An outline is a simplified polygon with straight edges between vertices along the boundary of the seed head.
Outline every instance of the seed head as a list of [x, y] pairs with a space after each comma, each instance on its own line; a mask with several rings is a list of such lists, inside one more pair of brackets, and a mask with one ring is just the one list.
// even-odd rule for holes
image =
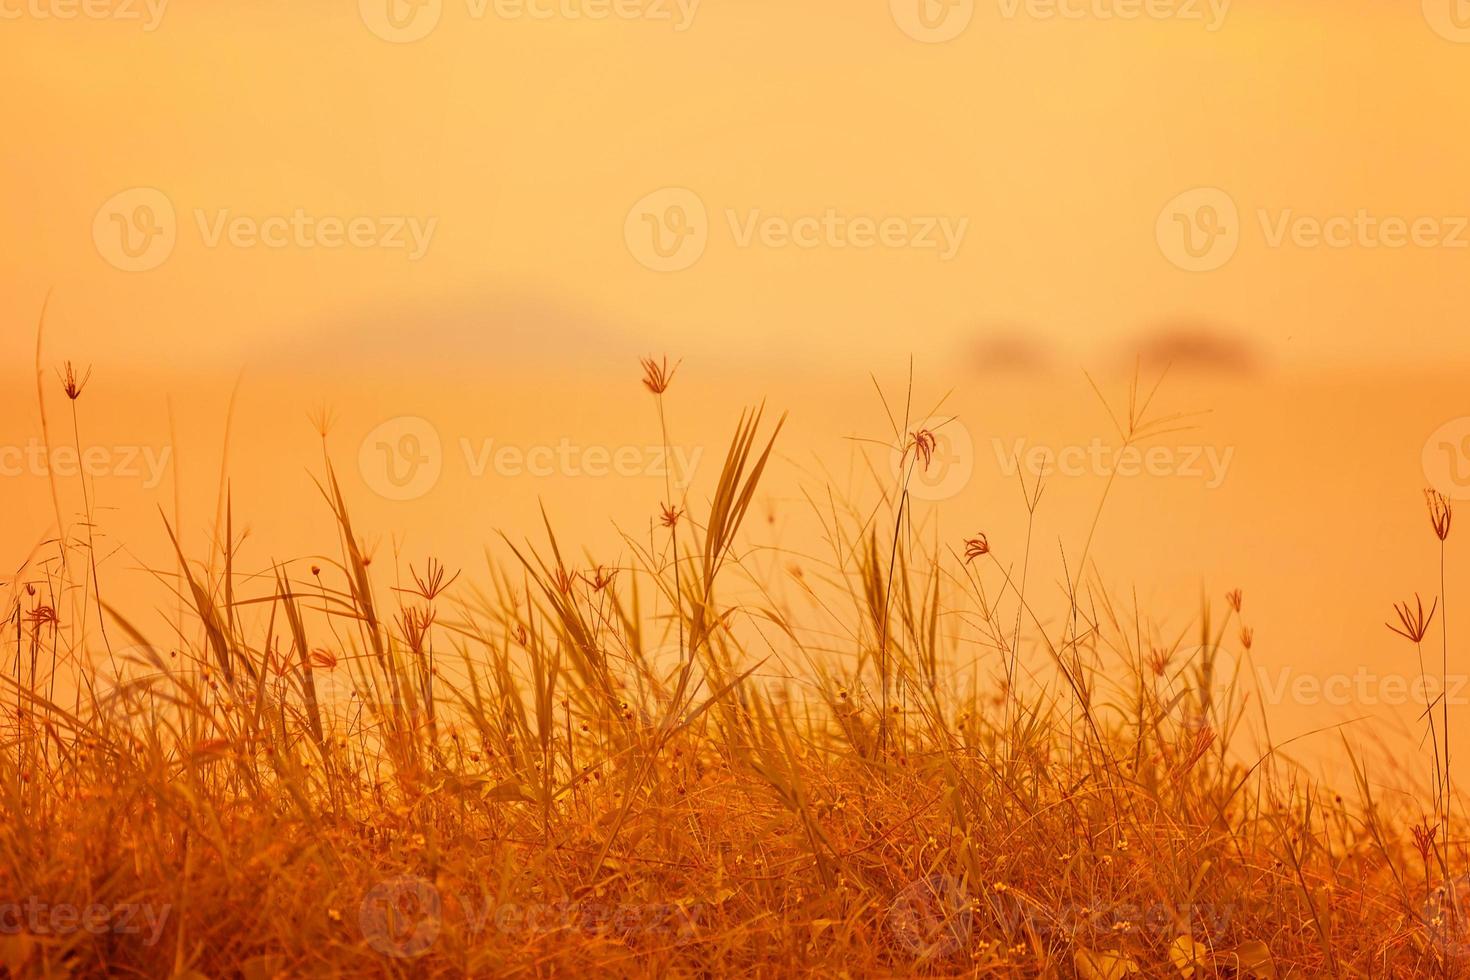
[[1395, 604], [1394, 608], [1402, 628], [1391, 623], [1385, 624], [1393, 631], [1417, 644], [1422, 642], [1437, 609], [1438, 599], [1437, 597], [1426, 615], [1422, 605], [1422, 601], [1416, 592], [1415, 605], [1412, 609], [1408, 602]]
[[1422, 825], [1413, 825], [1411, 829], [1416, 850], [1420, 853], [1422, 859], [1427, 861], [1429, 854], [1433, 851], [1434, 841], [1438, 830], [1426, 820]]
[[599, 564], [590, 575], [583, 573], [582, 578], [594, 591], [601, 592], [611, 584], [617, 573], [616, 569], [608, 570]]
[[61, 374], [64, 390], [68, 398], [73, 401], [78, 399], [90, 378], [91, 370], [90, 365], [79, 379], [71, 361], [67, 361], [64, 366], [64, 370]]
[[1433, 489], [1426, 489], [1425, 494], [1432, 527], [1436, 535], [1442, 542], [1446, 540], [1450, 532], [1452, 517], [1452, 507], [1445, 494]]
[[640, 360], [644, 370], [643, 385], [655, 395], [662, 395], [669, 386], [677, 369], [682, 362], [676, 363], [671, 370], [666, 354], [661, 361], [656, 361], [651, 357]]
[[904, 456], [912, 451], [916, 460], [921, 461], [926, 472], [932, 463], [934, 453], [937, 447], [937, 438], [934, 432], [928, 429], [918, 429], [911, 434], [909, 444], [905, 447]]
[[967, 564], [972, 562], [976, 559], [990, 553], [990, 547], [985, 533], [980, 533], [976, 537], [966, 540], [965, 560]]

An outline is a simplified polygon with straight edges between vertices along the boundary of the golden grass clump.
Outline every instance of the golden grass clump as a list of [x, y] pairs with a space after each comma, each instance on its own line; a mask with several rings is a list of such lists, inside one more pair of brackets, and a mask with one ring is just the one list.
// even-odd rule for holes
[[[6, 653], [0, 786], [0, 967], [15, 977], [86, 975], [169, 977], [758, 976], [1277, 977], [1461, 975], [1470, 959], [1462, 826], [1451, 816], [1446, 707], [1432, 713], [1435, 799], [1403, 814], [1376, 800], [1365, 766], [1351, 755], [1352, 787], [1324, 788], [1272, 748], [1243, 744], [1253, 700], [1221, 654], [1227, 634], [1257, 646], [1239, 590], [1201, 608], [1190, 637], [1168, 637], [1086, 575], [1086, 547], [1057, 597], [1026, 587], [1030, 529], [998, 528], [926, 547], [911, 512], [907, 480], [932, 457], [936, 433], [893, 420], [899, 477], [853, 504], [811, 496], [831, 554], [771, 557], [744, 527], [781, 429], [757, 409], [742, 414], [714, 485], [649, 503], [648, 530], [612, 565], [574, 559], [548, 522], [535, 541], [507, 537], [483, 584], [430, 558], [402, 576], [369, 560], [330, 462], [319, 483], [339, 552], [242, 571], [228, 502], [211, 559], [192, 560], [167, 526], [178, 562], [156, 580], [191, 612], [171, 635], [149, 635], [105, 598], [87, 527], [64, 528], [3, 584]], [[643, 366], [665, 443], [675, 370], [650, 358]], [[1130, 442], [1167, 429], [1144, 420], [1149, 397], [1135, 391], [1119, 435]], [[1420, 647], [1431, 627], [1422, 604], [1399, 611], [1404, 634]], [[1449, 503], [1430, 504], [1441, 546], [1448, 535]], [[1042, 486], [1021, 487], [1034, 516]]]

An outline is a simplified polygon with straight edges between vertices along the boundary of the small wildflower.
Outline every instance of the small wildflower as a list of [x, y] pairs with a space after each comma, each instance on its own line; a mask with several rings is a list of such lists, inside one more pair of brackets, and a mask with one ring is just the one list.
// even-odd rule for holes
[[669, 369], [667, 356], [663, 356], [662, 361], [656, 361], [651, 357], [640, 360], [644, 370], [643, 384], [651, 392], [657, 395], [663, 394], [669, 386], [681, 362], [675, 364], [673, 368]]
[[969, 563], [989, 553], [990, 549], [987, 536], [981, 532], [974, 538], [966, 540], [965, 562]]
[[584, 574], [583, 578], [595, 591], [600, 592], [607, 588], [616, 576], [617, 570], [606, 570], [599, 564], [590, 577]]
[[446, 568], [432, 557], [428, 559], [424, 575], [420, 575], [410, 567], [410, 574], [414, 582], [413, 589], [396, 589], [401, 592], [411, 592], [418, 595], [426, 601], [431, 602], [448, 588], [460, 576], [458, 571], [445, 581]]
[[1163, 677], [1172, 658], [1172, 652], [1159, 648], [1153, 648], [1147, 657], [1147, 664], [1151, 672], [1157, 677]]
[[59, 618], [55, 608], [49, 605], [38, 605], [26, 614], [26, 618], [31, 624], [33, 628], [39, 628], [48, 625], [55, 629], [59, 624]]
[[1422, 859], [1426, 861], [1433, 848], [1438, 828], [1431, 826], [1427, 820], [1421, 825], [1415, 825], [1411, 827], [1415, 848], [1420, 854]]
[[64, 371], [61, 375], [65, 392], [68, 398], [73, 401], [78, 399], [90, 378], [91, 368], [89, 367], [79, 380], [72, 363], [68, 360], [64, 366]]
[[1238, 613], [1241, 609], [1243, 598], [1243, 594], [1241, 589], [1237, 588], [1225, 594], [1227, 601], [1233, 610]]
[[1452, 517], [1452, 507], [1447, 497], [1435, 489], [1427, 489], [1425, 493], [1432, 527], [1436, 535], [1441, 542], [1446, 540], [1450, 532]]
[[1437, 597], [1426, 616], [1422, 603], [1422, 599], [1415, 593], [1415, 608], [1411, 609], [1408, 603], [1395, 604], [1394, 609], [1399, 618], [1402, 628], [1391, 623], [1385, 624], [1393, 631], [1415, 643], [1420, 643], [1426, 634], [1436, 611], [1438, 602]]
[[934, 453], [937, 447], [937, 438], [934, 432], [928, 429], [918, 429], [910, 437], [909, 443], [904, 449], [904, 457], [910, 450], [914, 453], [916, 460], [922, 460], [926, 472], [932, 463]]

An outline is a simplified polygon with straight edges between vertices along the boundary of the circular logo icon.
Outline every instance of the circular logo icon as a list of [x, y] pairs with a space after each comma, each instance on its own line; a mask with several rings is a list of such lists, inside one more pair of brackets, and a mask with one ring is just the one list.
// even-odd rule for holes
[[922, 500], [939, 501], [954, 497], [968, 485], [973, 475], [975, 460], [974, 444], [970, 432], [958, 419], [951, 417], [931, 417], [911, 426], [901, 447], [890, 450], [890, 467], [893, 474], [907, 489], [911, 496]]
[[890, 0], [891, 13], [897, 26], [912, 39], [925, 43], [943, 43], [953, 40], [967, 29], [973, 18], [975, 7], [974, 0]]
[[1470, 43], [1470, 0], [1422, 0], [1423, 12], [1426, 20], [1432, 29], [1443, 38], [1458, 43]]
[[943, 959], [965, 948], [971, 940], [973, 915], [969, 898], [962, 881], [946, 874], [935, 874], [909, 885], [895, 897], [887, 911], [887, 926], [899, 946], [915, 956], [924, 959]]
[[414, 958], [426, 952], [438, 938], [442, 922], [442, 904], [439, 892], [430, 882], [415, 876], [402, 876], [379, 882], [365, 894], [359, 909], [359, 924], [364, 937], [372, 948], [383, 955], [399, 958]]
[[404, 416], [388, 420], [375, 428], [364, 438], [359, 451], [359, 469], [366, 485], [380, 496], [393, 501], [406, 501], [423, 497], [437, 484], [443, 468], [443, 452], [439, 434], [432, 424], [420, 417]]
[[1447, 497], [1457, 500], [1470, 499], [1470, 416], [1453, 419], [1441, 426], [1427, 439], [1422, 452], [1423, 471], [1430, 485]]
[[695, 192], [682, 188], [664, 188], [641, 198], [629, 211], [625, 221], [624, 234], [626, 244], [634, 258], [648, 269], [658, 272], [675, 272], [687, 269], [696, 263], [704, 253], [709, 239], [709, 222], [704, 202]]
[[370, 31], [380, 38], [392, 43], [412, 43], [427, 37], [438, 25], [442, 14], [443, 0], [359, 0], [359, 10], [361, 18]]
[[1234, 255], [1240, 243], [1239, 213], [1235, 202], [1229, 194], [1217, 188], [1198, 188], [1179, 195], [1169, 202], [1159, 214], [1156, 225], [1157, 242], [1164, 256], [1177, 267], [1192, 272], [1207, 272], [1222, 268]]
[[161, 265], [171, 256], [177, 241], [177, 222], [173, 204], [164, 193], [154, 188], [140, 187], [122, 191], [106, 201], [95, 213], [92, 232], [94, 243], [101, 257], [117, 269], [128, 272], [146, 272]]

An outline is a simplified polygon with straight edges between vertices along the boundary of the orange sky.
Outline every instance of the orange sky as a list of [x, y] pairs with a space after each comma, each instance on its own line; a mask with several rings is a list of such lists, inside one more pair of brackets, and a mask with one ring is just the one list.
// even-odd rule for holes
[[[1167, 411], [1212, 410], [1168, 445], [1229, 455], [1224, 479], [1125, 480], [1098, 543], [1102, 573], [1184, 623], [1206, 595], [1244, 586], [1270, 662], [1320, 671], [1339, 663], [1394, 665], [1402, 652], [1382, 625], [1392, 602], [1435, 585], [1419, 489], [1445, 474], [1426, 462], [1450, 438], [1470, 474], [1466, 309], [1470, 307], [1470, 138], [1462, 103], [1470, 71], [1470, 20], [1449, 0], [1257, 0], [853, 1], [437, 0], [330, 4], [0, 0], [0, 177], [6, 217], [0, 224], [0, 453], [23, 452], [39, 431], [31, 369], [38, 312], [50, 289], [46, 366], [68, 357], [97, 367], [83, 407], [87, 443], [170, 453], [163, 479], [112, 474], [96, 483], [114, 582], [166, 562], [155, 507], [181, 501], [185, 540], [204, 548], [220, 476], [230, 385], [242, 379], [227, 470], [259, 563], [333, 547], [308, 473], [321, 459], [306, 414], [326, 404], [337, 414], [333, 446], [361, 519], [383, 548], [477, 563], [481, 542], [533, 526], [544, 500], [566, 536], [608, 556], [662, 497], [662, 480], [468, 472], [494, 446], [647, 447], [657, 434], [635, 359], [662, 350], [682, 358], [675, 437], [704, 454], [708, 482], [740, 405], [762, 397], [793, 414], [771, 508], [797, 508], [820, 463], [847, 480], [855, 439], [889, 435], [868, 371], [895, 394], [913, 353], [925, 408], [946, 392], [972, 439], [974, 475], [924, 513], [945, 536], [984, 530], [1014, 550], [1022, 512], [1001, 458], [1016, 443], [1079, 447], [1112, 433], [1082, 368], [1119, 399], [1134, 352], [1181, 364], [1165, 391]], [[442, 479], [413, 500], [389, 500], [359, 457], [375, 431], [423, 417], [442, 441]], [[26, 520], [6, 526], [0, 546], [23, 557], [53, 523], [48, 483], [30, 470], [3, 486]], [[1047, 534], [1076, 554], [1102, 483], [1095, 474], [1054, 484]]]
[[[1018, 333], [1087, 358], [1114, 356], [1163, 323], [1200, 321], [1246, 339], [1269, 359], [1292, 365], [1418, 363], [1470, 352], [1463, 327], [1467, 285], [1470, 141], [1461, 105], [1470, 52], [1437, 2], [1150, 0], [1167, 17], [1123, 19], [1142, 0], [1059, 0], [1075, 17], [1047, 17], [1048, 0], [995, 0], [953, 8], [964, 30], [946, 43], [921, 43], [905, 2], [727, 3], [652, 0], [537, 0], [529, 6], [441, 0], [434, 29], [416, 43], [389, 43], [372, 32], [376, 4], [167, 3], [150, 31], [143, 0], [89, 0], [121, 19], [57, 19], [81, 0], [5, 0], [1, 66], [6, 218], [0, 230], [2, 352], [25, 351], [42, 294], [56, 288], [54, 337], [61, 350], [191, 366], [263, 360], [327, 332], [346, 331], [360, 350], [402, 356], [457, 330], [477, 336], [476, 355], [546, 366], [570, 344], [717, 352], [759, 362], [799, 360], [861, 370], [916, 349], [948, 356], [987, 329]], [[623, 234], [634, 203], [663, 188], [689, 188], [707, 208], [706, 248], [691, 268], [660, 274], [643, 266]], [[122, 191], [157, 189], [175, 209], [177, 244], [157, 269], [128, 273], [108, 265], [93, 238], [99, 208]], [[1221, 188], [1239, 211], [1230, 261], [1206, 273], [1178, 268], [1157, 236], [1162, 210], [1182, 192]], [[279, 248], [212, 237], [221, 221], [293, 216], [315, 221], [434, 224], [425, 250], [323, 245], [298, 235]], [[860, 247], [838, 234], [807, 248], [741, 238], [753, 219], [792, 223], [831, 213], [844, 221], [899, 219], [913, 242], [931, 219], [966, 225], [952, 258], [925, 247]], [[1345, 248], [1298, 244], [1297, 222], [1357, 217], [1433, 222], [1419, 244], [1385, 248], [1380, 235], [1354, 233]], [[597, 21], [567, 13], [625, 10]]]

